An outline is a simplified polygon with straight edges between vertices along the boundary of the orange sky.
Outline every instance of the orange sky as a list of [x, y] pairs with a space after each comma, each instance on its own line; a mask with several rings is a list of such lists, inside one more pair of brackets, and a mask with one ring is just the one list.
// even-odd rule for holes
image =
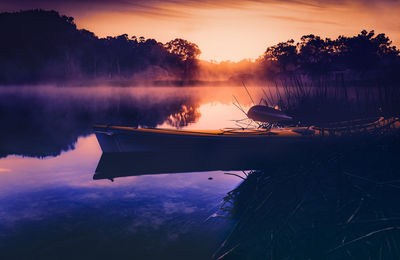
[[225, 60], [238, 61], [245, 58], [256, 58], [262, 54], [267, 47], [292, 38], [297, 41], [303, 35], [312, 33], [324, 37], [336, 37], [340, 34], [349, 35], [355, 35], [363, 29], [370, 30], [374, 29], [378, 33], [383, 32], [390, 36], [395, 45], [400, 45], [400, 17], [397, 13], [400, 9], [400, 1], [394, 0], [366, 0], [350, 1], [316, 0], [312, 1], [290, 0], [279, 1], [275, 0], [259, 0], [238, 1], [224, 0], [220, 1], [168, 0], [164, 1], [156, 0], [118, 0], [114, 1], [98, 0], [73, 0], [66, 2], [59, 0], [38, 0], [29, 4], [22, 0], [6, 0], [0, 6], [1, 10], [17, 10], [17, 2], [21, 2], [19, 9], [38, 8], [55, 9], [64, 14], [75, 17], [75, 21], [79, 27], [91, 30], [99, 36], [113, 36], [125, 33], [129, 35], [143, 36], [165, 42], [178, 37], [194, 42], [199, 46], [202, 52], [200, 59], [220, 61]]

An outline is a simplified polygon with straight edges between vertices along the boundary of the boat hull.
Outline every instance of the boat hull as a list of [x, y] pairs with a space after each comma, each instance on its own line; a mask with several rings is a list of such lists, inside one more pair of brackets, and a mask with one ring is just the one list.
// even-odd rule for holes
[[95, 134], [104, 153], [129, 152], [178, 151], [187, 150], [223, 152], [230, 151], [241, 152], [245, 151], [274, 153], [287, 152], [291, 150], [295, 151], [301, 148], [305, 148], [315, 141], [316, 137], [292, 132], [289, 134], [269, 133], [261, 131], [248, 133], [210, 132], [195, 132], [174, 130], [152, 129], [138, 129], [119, 127], [101, 127], [97, 126], [95, 129]]

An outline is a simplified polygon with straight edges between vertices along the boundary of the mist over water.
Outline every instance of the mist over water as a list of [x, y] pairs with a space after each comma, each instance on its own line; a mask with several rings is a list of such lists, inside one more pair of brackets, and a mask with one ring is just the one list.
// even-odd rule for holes
[[166, 254], [179, 258], [204, 259], [213, 254], [230, 228], [231, 222], [221, 219], [207, 218], [217, 211], [221, 200], [225, 194], [240, 182], [239, 178], [218, 172], [172, 174], [118, 178], [113, 183], [109, 180], [93, 180], [93, 175], [102, 153], [92, 130], [93, 124], [107, 124], [150, 127], [215, 128], [227, 126], [240, 112], [232, 104], [232, 93], [239, 96], [241, 89], [184, 88], [152, 87], [121, 88], [115, 87], [87, 87], [73, 88], [44, 86], [32, 88], [1, 88], [0, 93], [0, 119], [3, 123], [1, 128], [0, 149], [0, 200], [0, 259], [24, 259], [33, 255], [38, 259], [75, 259], [83, 256], [87, 259], [105, 259], [128, 256], [141, 259], [158, 259]]
[[[372, 23], [376, 28], [355, 28], [350, 35], [346, 19], [366, 9], [359, 4], [337, 8], [330, 4], [323, 9], [324, 19], [298, 11], [302, 3], [277, 4], [278, 13], [260, 11], [268, 5], [223, 3], [224, 8], [215, 4], [172, 1], [166, 5], [163, 1], [110, 5], [105, 2], [72, 1], [75, 7], [65, 9], [65, 3], [57, 1], [55, 10], [43, 1], [32, 5], [22, 3], [8, 4], [11, 12], [0, 12], [0, 205], [0, 260], [41, 259], [275, 259], [398, 259], [400, 244], [398, 210], [395, 206], [399, 191], [398, 180], [400, 93], [400, 52], [383, 29], [382, 23]], [[192, 130], [225, 130], [214, 136], [195, 133], [163, 137], [110, 129], [103, 126], [122, 126], [136, 128], [162, 128]], [[240, 61], [199, 60], [211, 48], [216, 50], [213, 60], [226, 54], [235, 60], [257, 44], [258, 56]], [[279, 22], [280, 26], [262, 26], [237, 19], [243, 10], [253, 18], [262, 13], [262, 20]], [[124, 22], [125, 13], [131, 6], [139, 16], [132, 20], [133, 27]], [[162, 26], [168, 26], [168, 40], [143, 37], [156, 36]], [[395, 5], [386, 3], [369, 6], [381, 8], [380, 16]], [[211, 27], [192, 23], [203, 16], [205, 24], [217, 18]], [[95, 28], [104, 23], [112, 32], [105, 35]], [[252, 32], [254, 37], [237, 37], [239, 29]], [[105, 151], [114, 146], [119, 152], [102, 152], [94, 128]], [[308, 32], [295, 32], [298, 23], [307, 27]], [[189, 31], [197, 35], [189, 41], [183, 38]], [[124, 152], [133, 142], [138, 151]], [[255, 115], [264, 111], [273, 115], [268, 118]], [[124, 24], [111, 29], [110, 21]], [[241, 24], [225, 23], [230, 17]], [[285, 34], [285, 23], [294, 25]], [[272, 42], [259, 43], [264, 36]], [[307, 2], [303, 7], [315, 11]], [[217, 27], [220, 20], [226, 25]], [[186, 33], [176, 33], [183, 28]]]
[[17, 154], [29, 156], [41, 156], [56, 155], [63, 151], [73, 148], [78, 136], [85, 136], [92, 133], [92, 128], [94, 124], [121, 125], [140, 127], [169, 127], [206, 129], [221, 128], [232, 124], [231, 120], [241, 118], [245, 115], [232, 105], [233, 94], [242, 100], [244, 106], [248, 105], [250, 101], [243, 88], [214, 87], [187, 87], [183, 88], [171, 87], [134, 87], [130, 88], [114, 87], [78, 87], [64, 88], [46, 86], [46, 87], [4, 88], [0, 90], [0, 118], [4, 123], [0, 131], [0, 153], [4, 156], [8, 154]]
[[[219, 129], [229, 127], [237, 127], [234, 120], [244, 119], [246, 115], [232, 104], [237, 100], [245, 111], [254, 104], [264, 104], [284, 110], [294, 116], [297, 121], [311, 124], [323, 120], [342, 120], [357, 117], [377, 116], [382, 106], [378, 102], [378, 93], [376, 88], [361, 89], [355, 88], [327, 88], [305, 87], [300, 90], [304, 93], [310, 93], [317, 89], [316, 94], [299, 94], [299, 89], [294, 86], [276, 86], [269, 83], [256, 86], [252, 85], [248, 87], [249, 95], [244, 87], [220, 86], [180, 87], [147, 86], [123, 87], [108, 86], [76, 87], [37, 86], [31, 87], [6, 87], [0, 89], [0, 119], [3, 123], [0, 129], [0, 157], [12, 154], [43, 157], [57, 155], [72, 148], [80, 136], [91, 135], [94, 124], [142, 127], [153, 127], [195, 129]], [[330, 101], [330, 96], [336, 97]]]
[[[377, 96], [372, 88], [368, 95], [353, 88], [346, 88], [346, 102], [342, 103], [342, 93], [337, 93], [337, 88], [327, 89], [329, 96], [338, 97], [339, 103], [332, 102], [325, 110], [318, 111], [315, 106], [325, 102], [317, 91], [313, 99], [319, 101], [303, 108], [296, 87], [272, 86], [267, 84], [259, 86], [248, 86], [248, 93], [244, 87], [220, 86], [174, 87], [153, 86], [117, 87], [103, 86], [79, 87], [33, 86], [0, 88], [0, 119], [3, 123], [0, 129], [0, 208], [0, 259], [23, 259], [35, 254], [38, 259], [73, 259], [83, 256], [87, 259], [106, 259], [127, 256], [140, 259], [159, 259], [166, 255], [179, 259], [207, 259], [214, 253], [232, 228], [232, 222], [219, 218], [208, 218], [217, 212], [225, 195], [239, 184], [242, 179], [218, 171], [149, 175], [115, 178], [112, 183], [109, 179], [93, 180], [96, 167], [101, 161], [102, 152], [93, 133], [93, 124], [189, 129], [218, 129], [237, 126], [234, 120], [242, 119], [247, 116], [232, 103], [238, 101], [245, 112], [254, 104], [266, 104], [300, 113], [298, 118], [302, 120], [321, 119], [333, 106], [334, 110], [330, 115], [348, 116], [360, 115], [359, 111], [375, 113], [377, 107], [367, 105], [376, 102]], [[179, 155], [169, 154], [168, 158], [175, 165], [183, 164]], [[370, 100], [360, 103], [356, 100]], [[347, 104], [341, 108], [337, 104]], [[307, 92], [312, 88], [304, 88]], [[358, 112], [353, 115], [349, 111]]]

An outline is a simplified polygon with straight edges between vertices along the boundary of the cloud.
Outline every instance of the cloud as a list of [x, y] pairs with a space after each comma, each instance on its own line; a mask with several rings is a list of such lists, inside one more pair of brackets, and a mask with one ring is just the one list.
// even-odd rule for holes
[[324, 24], [337, 25], [341, 25], [340, 23], [333, 21], [324, 20], [314, 19], [309, 19], [301, 18], [286, 16], [272, 15], [268, 15], [267, 17], [275, 19], [279, 19], [284, 20], [297, 22], [308, 23], [317, 23]]
[[400, 41], [400, 33], [398, 11], [400, 7], [400, 0], [249, 0], [240, 1], [232, 0], [109, 0], [37, 0], [33, 1], [23, 0], [0, 0], [0, 11], [16, 11], [36, 8], [53, 9], [62, 14], [74, 17], [78, 28], [84, 28], [92, 31], [101, 38], [110, 35], [119, 35], [125, 33], [157, 39], [162, 42], [166, 42], [177, 37], [186, 39], [198, 44], [202, 51], [201, 59], [228, 60], [240, 60], [246, 58], [257, 58], [267, 47], [288, 39], [298, 39], [303, 35], [312, 33], [324, 37], [334, 38], [340, 35], [352, 36], [364, 29], [384, 32], [391, 37], [396, 46]]
[[[26, 0], [2, 0], [0, 4], [0, 11], [15, 11], [31, 9], [43, 9], [48, 10], [53, 9], [69, 16], [75, 17], [79, 19], [85, 16], [101, 13], [116, 13], [133, 15], [145, 17], [159, 18], [188, 19], [199, 14], [204, 10], [223, 9], [229, 9], [241, 11], [257, 6], [271, 7], [272, 5], [277, 6], [283, 10], [288, 7], [294, 7], [301, 11], [304, 8], [311, 8], [315, 10], [326, 10], [330, 8], [344, 8], [347, 6], [355, 6], [377, 12], [376, 8], [392, 8], [400, 7], [400, 0], [357, 0], [353, 1], [347, 0], [312, 0], [308, 1], [302, 0], [246, 0], [242, 1], [228, 0], [215, 1], [213, 0], [71, 0], [67, 1], [63, 0], [38, 0], [34, 1]], [[317, 23], [335, 25], [339, 25], [336, 22], [327, 20], [317, 19], [312, 19], [282, 15], [266, 15], [270, 18], [303, 23]]]
[[242, 1], [228, 0], [217, 1], [207, 0], [71, 0], [67, 1], [63, 0], [38, 0], [34, 1], [26, 0], [2, 0], [0, 7], [0, 11], [14, 11], [39, 8], [44, 9], [54, 9], [62, 12], [64, 11], [82, 13], [88, 13], [100, 11], [129, 12], [134, 12], [141, 13], [145, 15], [177, 15], [177, 10], [173, 6], [183, 7], [187, 7], [203, 9], [222, 8], [231, 8], [235, 9], [245, 7], [246, 5], [257, 4], [288, 4], [310, 6], [320, 8], [331, 6], [340, 6], [348, 4], [354, 4], [359, 3], [366, 7], [371, 6], [396, 4], [400, 3], [400, 0], [358, 0], [354, 1], [346, 0], [313, 0], [309, 1], [299, 0], [246, 0]]
[[175, 214], [177, 213], [190, 214], [196, 211], [197, 208], [195, 206], [189, 205], [183, 202], [165, 202], [163, 203], [164, 213], [167, 215]]

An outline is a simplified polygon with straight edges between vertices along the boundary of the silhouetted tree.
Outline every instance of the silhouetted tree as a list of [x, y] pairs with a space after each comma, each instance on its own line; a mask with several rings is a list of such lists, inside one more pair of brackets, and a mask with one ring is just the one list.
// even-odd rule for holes
[[264, 58], [266, 61], [275, 62], [277, 63], [281, 71], [284, 72], [291, 71], [295, 69], [297, 65], [297, 54], [296, 45], [294, 44], [294, 40], [289, 40], [286, 42], [278, 43], [278, 44], [267, 48], [267, 49], [264, 55]]
[[325, 73], [329, 70], [329, 66], [332, 60], [331, 56], [333, 53], [332, 41], [329, 39], [324, 40], [317, 36], [312, 34], [301, 37], [301, 42], [297, 44], [298, 54], [298, 58], [300, 67], [306, 71], [318, 73], [318, 74]]
[[0, 32], [3, 37], [0, 43], [0, 84], [35, 83], [50, 81], [62, 81], [83, 78], [130, 78], [143, 71], [151, 70], [164, 71], [171, 77], [180, 77], [191, 78], [196, 68], [198, 55], [200, 51], [196, 45], [182, 39], [176, 39], [165, 46], [156, 40], [133, 36], [130, 39], [126, 33], [115, 37], [99, 38], [90, 31], [77, 29], [73, 17], [61, 16], [55, 11], [32, 10], [12, 13], [0, 13]]
[[294, 72], [312, 75], [322, 75], [331, 72], [348, 70], [356, 74], [365, 75], [369, 71], [374, 71], [374, 74], [385, 73], [390, 70], [393, 75], [393, 70], [400, 71], [400, 62], [399, 51], [385, 34], [381, 34], [375, 35], [374, 31], [368, 32], [364, 30], [356, 36], [352, 37], [339, 36], [335, 41], [328, 38], [324, 39], [312, 34], [303, 36], [300, 42], [296, 44], [291, 40], [269, 47], [267, 49], [263, 56], [258, 59], [258, 63], [264, 66], [264, 71], [267, 76], [272, 76], [280, 74], [286, 74]]
[[179, 57], [180, 61], [184, 64], [183, 79], [190, 79], [193, 77], [198, 65], [197, 63], [197, 59], [201, 52], [197, 45], [186, 40], [178, 38], [168, 42], [164, 45], [168, 52]]
[[[152, 75], [161, 75], [167, 79], [176, 79], [191, 80], [200, 75], [210, 75], [217, 71], [231, 79], [239, 81], [255, 77], [269, 77], [291, 75], [298, 73], [314, 76], [326, 75], [340, 71], [361, 77], [377, 77], [390, 80], [400, 74], [400, 60], [399, 51], [386, 35], [364, 30], [354, 37], [340, 36], [336, 39], [324, 39], [312, 34], [303, 36], [298, 44], [290, 40], [267, 48], [264, 54], [256, 61], [255, 66], [250, 66], [248, 61], [245, 66], [241, 64], [225, 63], [215, 64], [211, 63], [206, 66], [200, 66], [198, 58], [201, 52], [197, 45], [186, 40], [178, 38], [164, 44], [152, 39], [124, 34], [114, 37], [99, 38], [93, 33], [84, 29], [77, 29], [72, 17], [63, 16], [54, 11], [32, 10], [10, 13], [0, 13], [0, 33], [2, 37], [0, 44], [0, 84], [26, 84], [83, 79], [131, 79], [148, 72]], [[208, 71], [197, 72], [206, 67]], [[247, 72], [253, 70], [253, 74]]]

